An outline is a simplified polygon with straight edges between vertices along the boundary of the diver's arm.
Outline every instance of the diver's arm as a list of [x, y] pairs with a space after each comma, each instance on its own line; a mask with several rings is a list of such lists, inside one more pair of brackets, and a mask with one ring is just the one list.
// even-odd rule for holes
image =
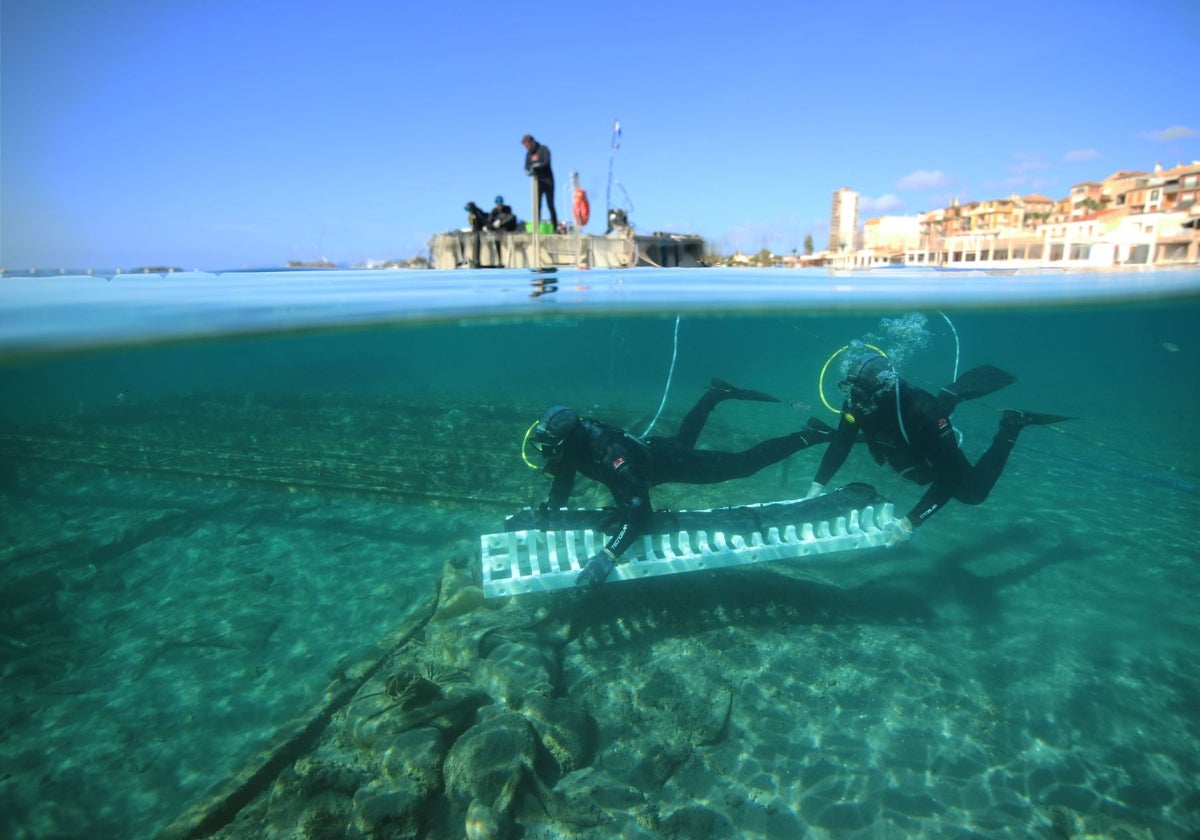
[[920, 526], [949, 501], [953, 494], [946, 486], [935, 481], [927, 490], [920, 500], [909, 512], [906, 517], [914, 528]]
[[601, 551], [588, 560], [576, 581], [577, 586], [594, 586], [603, 582], [614, 568], [617, 558], [644, 532], [651, 510], [648, 483], [636, 475], [631, 464], [623, 461], [614, 465], [607, 483], [622, 512], [616, 532]]
[[635, 540], [644, 533], [652, 509], [648, 492], [643, 492], [636, 494], [629, 498], [628, 503], [624, 508], [620, 522], [615, 534], [606, 545], [604, 550], [609, 553], [613, 561], [632, 545]]
[[964, 470], [970, 467], [958, 446], [953, 427], [946, 421], [939, 434], [929, 446], [927, 457], [933, 471], [933, 481], [916, 505], [909, 512], [906, 517], [914, 528], [920, 526], [950, 500], [963, 477]]
[[857, 436], [857, 425], [847, 419], [847, 413], [843, 412], [840, 422], [821, 461], [814, 479], [814, 483], [823, 486], [828, 483], [848, 458]]
[[563, 463], [554, 477], [546, 504], [547, 509], [556, 510], [566, 505], [573, 487], [577, 472], [576, 467]]

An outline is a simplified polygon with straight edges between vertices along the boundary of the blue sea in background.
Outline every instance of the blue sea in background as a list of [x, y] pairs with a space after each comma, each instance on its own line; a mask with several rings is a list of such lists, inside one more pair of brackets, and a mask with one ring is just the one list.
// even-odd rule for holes
[[[0, 835], [13, 838], [178, 836], [170, 826], [232, 778], [250, 778], [284, 733], [326, 707], [348, 663], [380, 649], [421, 611], [450, 563], [478, 567], [479, 535], [500, 530], [504, 514], [544, 500], [549, 482], [521, 461], [522, 436], [547, 405], [562, 403], [631, 431], [676, 424], [713, 376], [780, 396], [782, 403], [722, 406], [700, 444], [733, 449], [798, 428], [812, 415], [834, 423], [840, 394], [819, 376], [830, 355], [854, 339], [902, 343], [904, 377], [933, 392], [966, 368], [991, 363], [1017, 375], [1014, 386], [961, 406], [954, 417], [972, 462], [987, 448], [1003, 407], [1070, 415], [1069, 423], [1025, 430], [992, 497], [979, 508], [952, 503], [903, 547], [841, 556], [836, 562], [782, 561], [736, 579], [748, 613], [718, 602], [728, 579], [713, 571], [668, 610], [654, 609], [621, 582], [602, 606], [577, 605], [642, 629], [589, 646], [586, 633], [566, 641], [557, 696], [570, 698], [596, 721], [595, 760], [542, 784], [562, 802], [575, 783], [634, 791], [638, 802], [599, 797], [590, 827], [521, 803], [510, 814], [528, 837], [700, 836], [760, 837], [1193, 837], [1200, 833], [1200, 569], [1195, 528], [1200, 521], [1200, 272], [1015, 275], [693, 269], [623, 271], [248, 272], [0, 278]], [[722, 486], [659, 488], [662, 507], [711, 507], [803, 497], [821, 449], [799, 452], [783, 467]], [[678, 721], [661, 697], [709, 694], [718, 670], [730, 680], [727, 738], [682, 751], [669, 774], [647, 773], [647, 756], [673, 753]], [[285, 829], [279, 812], [247, 804], [188, 836], [363, 836], [363, 828]], [[856, 450], [837, 480], [871, 482], [904, 512], [920, 493]], [[417, 837], [462, 836], [461, 816], [433, 790]], [[278, 771], [246, 782], [249, 793], [269, 799]], [[581, 486], [573, 504], [605, 506], [607, 493]]]

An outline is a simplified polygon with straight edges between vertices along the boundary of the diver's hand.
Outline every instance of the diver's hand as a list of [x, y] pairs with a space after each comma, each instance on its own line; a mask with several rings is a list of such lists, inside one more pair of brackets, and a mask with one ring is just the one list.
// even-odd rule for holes
[[824, 495], [825, 485], [819, 483], [814, 481], [811, 485], [805, 499], [811, 499], [819, 496]]
[[541, 530], [547, 530], [550, 520], [551, 509], [548, 502], [544, 501], [533, 510], [533, 519], [535, 527]]
[[890, 521], [885, 527], [887, 534], [886, 544], [891, 547], [907, 541], [912, 538], [914, 531], [914, 527], [911, 522], [906, 516]]
[[614, 555], [606, 548], [589, 559], [584, 569], [577, 577], [576, 586], [594, 586], [603, 582], [614, 568]]

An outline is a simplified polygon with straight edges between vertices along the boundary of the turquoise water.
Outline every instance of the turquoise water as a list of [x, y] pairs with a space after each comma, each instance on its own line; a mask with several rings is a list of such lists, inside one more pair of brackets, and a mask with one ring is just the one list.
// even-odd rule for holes
[[[642, 270], [532, 277], [527, 272], [236, 274], [157, 278], [28, 278], [0, 280], [0, 732], [0, 832], [10, 837], [331, 836], [462, 836], [466, 808], [454, 758], [477, 727], [516, 712], [539, 732], [539, 746], [505, 811], [531, 837], [1190, 837], [1200, 831], [1200, 671], [1195, 650], [1200, 464], [1193, 423], [1200, 410], [1200, 273], [1008, 276]], [[852, 339], [901, 340], [884, 323], [917, 312], [923, 339], [902, 366], [908, 379], [934, 391], [961, 369], [990, 362], [1018, 375], [1016, 384], [955, 413], [971, 461], [984, 451], [1006, 406], [1073, 416], [1062, 427], [1026, 429], [993, 496], [979, 508], [950, 503], [906, 546], [607, 587], [596, 599], [564, 593], [497, 603], [472, 600], [481, 534], [501, 530], [503, 515], [544, 499], [548, 482], [521, 462], [520, 439], [545, 405], [562, 402], [639, 434], [653, 421], [670, 381], [657, 430], [670, 430], [714, 376], [777, 394], [784, 402], [722, 405], [700, 444], [735, 449], [834, 414], [823, 407], [818, 375], [829, 356]], [[387, 744], [360, 734], [373, 683], [357, 688], [352, 675], [411, 649], [414, 633], [424, 665], [462, 672], [473, 691], [470, 720], [407, 729]], [[745, 480], [709, 487], [659, 487], [657, 506], [708, 507], [802, 497], [821, 456], [818, 447]], [[561, 760], [528, 695], [544, 695], [587, 718], [590, 747]], [[836, 478], [872, 483], [904, 512], [920, 494], [857, 451]], [[484, 640], [517, 631], [542, 664], [498, 667]], [[394, 805], [424, 755], [446, 754], [411, 806]], [[582, 483], [572, 503], [603, 507], [608, 494]], [[545, 692], [512, 688], [532, 675], [547, 679]], [[431, 748], [413, 733], [436, 730], [445, 743]]]

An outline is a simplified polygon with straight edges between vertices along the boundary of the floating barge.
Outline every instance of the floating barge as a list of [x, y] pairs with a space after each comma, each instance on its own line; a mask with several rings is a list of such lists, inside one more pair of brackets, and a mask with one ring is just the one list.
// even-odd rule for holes
[[569, 267], [625, 268], [637, 266], [670, 267], [695, 267], [704, 265], [704, 240], [697, 235], [656, 232], [649, 235], [636, 235], [630, 231], [606, 235], [578, 234], [536, 234], [528, 232], [501, 233], [461, 231], [454, 231], [434, 235], [430, 241], [431, 267], [435, 269], [478, 268], [532, 268]]

